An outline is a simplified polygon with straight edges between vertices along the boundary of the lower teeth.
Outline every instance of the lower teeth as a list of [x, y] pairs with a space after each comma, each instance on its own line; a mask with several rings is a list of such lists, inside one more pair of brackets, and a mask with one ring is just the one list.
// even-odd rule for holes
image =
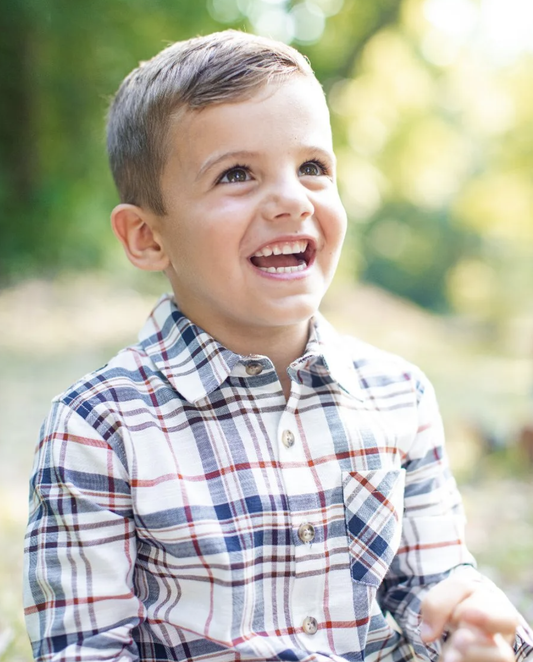
[[305, 262], [301, 262], [298, 266], [278, 267], [279, 268], [273, 267], [257, 267], [262, 271], [270, 273], [292, 273], [301, 271], [305, 269], [307, 265]]

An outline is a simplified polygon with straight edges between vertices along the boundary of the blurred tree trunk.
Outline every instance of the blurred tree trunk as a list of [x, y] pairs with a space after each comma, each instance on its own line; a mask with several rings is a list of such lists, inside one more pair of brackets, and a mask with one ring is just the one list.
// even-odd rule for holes
[[[2, 239], [0, 243], [0, 276], [6, 269], [6, 264], [12, 260], [14, 253], [25, 252], [31, 242], [30, 223], [30, 213], [35, 195], [37, 158], [34, 132], [32, 103], [34, 86], [32, 55], [33, 50], [31, 16], [25, 3], [10, 2], [0, 13], [0, 133], [0, 200], [2, 207], [0, 218], [0, 228]], [[13, 224], [17, 224], [17, 230], [13, 232]]]

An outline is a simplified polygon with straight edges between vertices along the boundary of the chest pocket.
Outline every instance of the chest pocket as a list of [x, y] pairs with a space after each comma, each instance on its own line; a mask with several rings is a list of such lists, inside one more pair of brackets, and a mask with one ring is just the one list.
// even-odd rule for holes
[[377, 588], [383, 580], [398, 549], [401, 535], [405, 478], [405, 470], [380, 469], [357, 472], [343, 473], [343, 494], [347, 531], [351, 561], [351, 572], [353, 580]]

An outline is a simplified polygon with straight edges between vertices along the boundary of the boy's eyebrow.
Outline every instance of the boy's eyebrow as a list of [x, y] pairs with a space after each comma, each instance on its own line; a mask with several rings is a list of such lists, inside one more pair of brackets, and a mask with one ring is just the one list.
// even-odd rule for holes
[[[219, 155], [215, 155], [207, 159], [200, 168], [197, 175], [196, 180], [200, 179], [206, 172], [218, 164], [224, 161], [234, 159], [237, 161], [244, 159], [248, 159], [257, 154], [257, 152], [248, 150], [237, 150], [235, 151], [225, 152]], [[301, 148], [309, 153], [313, 153], [317, 155], [322, 155], [334, 162], [336, 161], [335, 154], [329, 150], [327, 150], [322, 147], [311, 145], [307, 145]]]
[[213, 156], [209, 158], [203, 163], [198, 172], [196, 179], [200, 178], [209, 170], [213, 167], [222, 162], [229, 159], [236, 159], [249, 158], [256, 153], [248, 150], [237, 150], [239, 151], [225, 152], [221, 154]]

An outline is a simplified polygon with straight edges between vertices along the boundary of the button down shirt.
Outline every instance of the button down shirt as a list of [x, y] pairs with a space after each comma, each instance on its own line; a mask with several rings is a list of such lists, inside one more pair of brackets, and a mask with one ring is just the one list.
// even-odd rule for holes
[[[351, 338], [340, 338], [320, 315], [312, 320], [306, 354], [290, 365], [291, 393], [286, 402], [272, 362], [265, 356], [240, 356], [226, 349], [182, 315], [169, 296], [158, 303], [136, 344], [56, 398], [42, 432], [34, 467], [26, 557], [26, 617], [36, 659], [43, 661], [138, 660], [149, 662], [172, 660], [232, 662], [238, 660], [436, 660], [438, 646], [424, 646], [418, 632], [420, 600], [428, 589], [453, 570], [474, 563], [464, 544], [461, 502], [445, 458], [441, 422], [432, 388], [420, 371], [406, 362]], [[523, 629], [516, 645], [522, 659], [532, 651], [530, 633]]]

